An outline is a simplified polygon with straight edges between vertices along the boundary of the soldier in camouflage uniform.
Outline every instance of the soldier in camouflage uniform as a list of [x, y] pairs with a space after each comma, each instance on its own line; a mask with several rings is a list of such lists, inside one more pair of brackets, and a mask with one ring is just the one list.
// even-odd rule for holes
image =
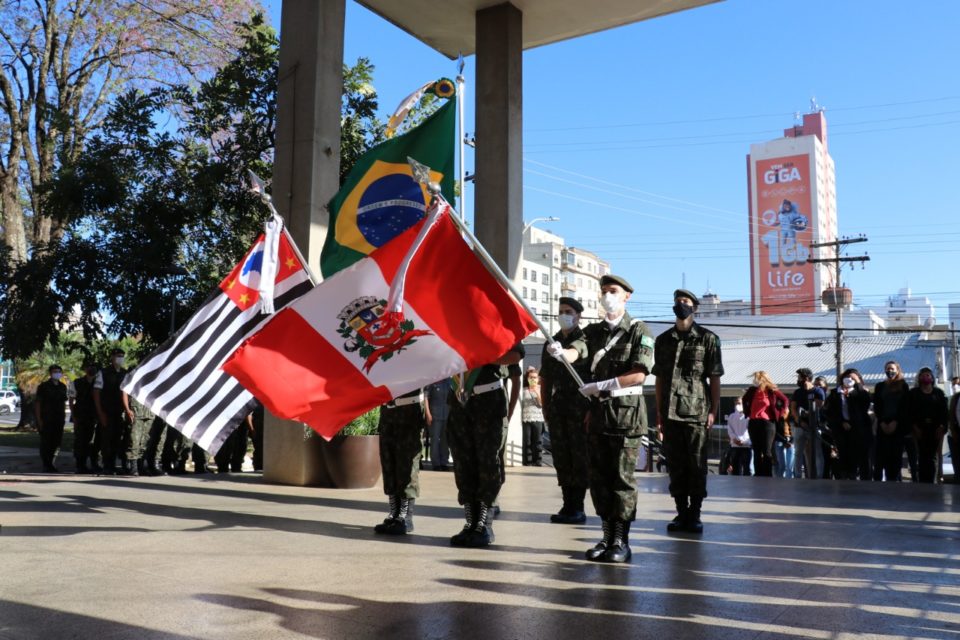
[[661, 434], [670, 477], [669, 492], [674, 498], [678, 516], [666, 527], [669, 532], [702, 533], [701, 511], [702, 501], [706, 497], [707, 459], [706, 447], [710, 430], [718, 414], [720, 401], [720, 379], [723, 374], [720, 338], [694, 321], [693, 316], [699, 305], [698, 297], [686, 290], [679, 289], [674, 292], [676, 324], [656, 338], [655, 348], [656, 403], [658, 429]]
[[466, 522], [462, 530], [451, 538], [452, 546], [480, 547], [490, 545], [495, 539], [492, 527], [492, 507], [502, 486], [501, 465], [501, 452], [507, 429], [508, 402], [504, 386], [507, 366], [518, 364], [525, 354], [522, 344], [518, 343], [497, 361], [465, 373], [463, 388], [452, 389], [448, 403], [451, 409], [448, 421], [448, 441], [454, 460], [454, 470], [459, 502], [464, 506]]
[[415, 500], [419, 495], [419, 465], [422, 452], [421, 434], [429, 417], [429, 403], [425, 401], [423, 389], [417, 389], [394, 399], [381, 407], [379, 419], [380, 447], [380, 458], [383, 475], [383, 489], [389, 500], [390, 511], [386, 519], [373, 528], [377, 534], [402, 535], [414, 531], [413, 510]]
[[155, 414], [148, 408], [137, 400], [122, 391], [122, 399], [124, 410], [129, 426], [123, 445], [126, 457], [124, 471], [126, 475], [136, 476], [144, 472], [143, 456], [146, 450], [149, 437], [157, 421]]
[[588, 438], [590, 489], [595, 508], [603, 523], [603, 539], [585, 553], [590, 561], [625, 562], [633, 556], [629, 544], [629, 524], [635, 519], [637, 499], [635, 469], [641, 437], [646, 429], [646, 412], [642, 392], [642, 385], [653, 364], [653, 338], [647, 326], [640, 320], [631, 318], [624, 307], [633, 289], [626, 280], [618, 276], [606, 275], [601, 278], [601, 305], [605, 312], [605, 318], [586, 327], [584, 331], [593, 382], [586, 383], [579, 392], [592, 399], [589, 413]]
[[554, 343], [545, 343], [540, 374], [542, 389], [543, 414], [549, 430], [552, 456], [564, 502], [559, 512], [550, 516], [551, 523], [580, 524], [585, 523], [584, 500], [588, 484], [588, 457], [584, 419], [590, 404], [578, 391], [576, 382], [555, 354], [558, 349], [551, 344], [559, 344], [563, 358], [572, 363], [582, 379], [589, 380], [589, 370], [585, 365], [588, 354], [583, 332], [579, 326], [583, 306], [577, 299], [562, 296], [559, 300], [558, 317], [561, 329], [553, 338]]

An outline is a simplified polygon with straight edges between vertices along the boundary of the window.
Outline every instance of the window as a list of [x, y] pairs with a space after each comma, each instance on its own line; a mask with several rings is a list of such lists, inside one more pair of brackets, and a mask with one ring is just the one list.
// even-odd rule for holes
[[536, 301], [538, 298], [538, 294], [536, 289], [531, 289], [531, 295], [529, 299]]
[[549, 285], [550, 283], [550, 278], [549, 274], [545, 272], [542, 275], [541, 283], [544, 285]]
[[537, 282], [537, 274], [536, 270], [531, 269], [530, 272], [530, 280], [533, 282]]
[[523, 268], [522, 275], [523, 280], [526, 280], [528, 276], [528, 272], [527, 268]]
[[527, 287], [523, 287], [522, 290], [522, 296], [523, 298], [527, 298]]
[[541, 294], [541, 302], [545, 304], [549, 304], [549, 295], [547, 291], [543, 291]]

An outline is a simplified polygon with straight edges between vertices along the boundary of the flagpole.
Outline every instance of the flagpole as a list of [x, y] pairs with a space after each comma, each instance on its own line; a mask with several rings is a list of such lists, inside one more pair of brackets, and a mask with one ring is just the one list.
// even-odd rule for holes
[[[511, 281], [478, 240], [472, 233], [464, 222], [455, 215], [450, 218], [455, 222], [464, 236], [470, 240], [475, 252], [488, 269], [501, 284], [510, 291], [520, 304], [534, 320], [548, 343], [555, 340], [538, 316], [533, 312]], [[564, 357], [559, 360], [566, 368], [579, 386], [583, 386], [584, 382], [571, 364]], [[438, 192], [437, 197], [442, 197]]]
[[465, 193], [466, 189], [465, 170], [465, 115], [464, 102], [465, 80], [463, 75], [464, 63], [462, 54], [459, 60], [458, 74], [456, 78], [457, 88], [458, 128], [459, 177], [460, 192], [459, 199], [459, 207], [461, 219], [465, 219], [466, 213], [466, 209], [465, 205], [466, 201]]

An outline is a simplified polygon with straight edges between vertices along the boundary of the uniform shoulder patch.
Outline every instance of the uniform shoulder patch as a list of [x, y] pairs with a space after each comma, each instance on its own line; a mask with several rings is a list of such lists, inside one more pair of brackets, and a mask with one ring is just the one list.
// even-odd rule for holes
[[641, 338], [641, 346], [653, 349], [654, 347], [654, 339], [650, 336], [644, 334]]

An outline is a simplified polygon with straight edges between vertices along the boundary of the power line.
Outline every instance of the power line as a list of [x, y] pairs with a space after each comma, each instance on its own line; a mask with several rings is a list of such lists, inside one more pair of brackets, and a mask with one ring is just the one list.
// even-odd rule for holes
[[[632, 123], [574, 126], [569, 126], [553, 128], [532, 128], [524, 130], [530, 132], [541, 132], [622, 128], [652, 126], [665, 126], [679, 124], [691, 124], [776, 117], [783, 117], [792, 118], [796, 111], [774, 113], [724, 116], [695, 119], [664, 121], [651, 121]], [[876, 108], [883, 108], [940, 102], [955, 100], [960, 100], [960, 96], [943, 96], [935, 98], [846, 107], [833, 107], [825, 110], [828, 112], [864, 110]]]

